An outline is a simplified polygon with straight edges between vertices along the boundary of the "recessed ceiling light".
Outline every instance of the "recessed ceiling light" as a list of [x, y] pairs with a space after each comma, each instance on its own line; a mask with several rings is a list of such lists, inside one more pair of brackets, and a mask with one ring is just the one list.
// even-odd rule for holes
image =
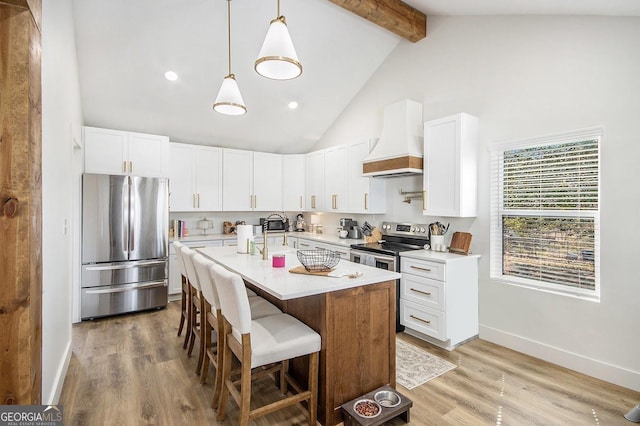
[[298, 102], [296, 101], [291, 101], [290, 103], [289, 101], [288, 108], [293, 110], [294, 109], [298, 108]]
[[167, 80], [172, 81], [176, 81], [178, 78], [178, 74], [173, 71], [166, 71], [164, 75]]

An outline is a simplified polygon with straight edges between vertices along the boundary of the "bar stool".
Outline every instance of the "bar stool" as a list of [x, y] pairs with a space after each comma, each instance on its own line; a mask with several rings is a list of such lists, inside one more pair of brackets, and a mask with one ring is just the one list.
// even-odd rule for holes
[[187, 326], [186, 331], [186, 335], [182, 349], [186, 349], [190, 334], [190, 328], [191, 326], [189, 321], [190, 315], [189, 307], [191, 305], [189, 297], [190, 291], [189, 292], [190, 285], [187, 279], [187, 274], [181, 250], [183, 244], [174, 240], [173, 244], [181, 274], [181, 316], [177, 335], [180, 336], [184, 328], [185, 322]]
[[[222, 372], [224, 340], [224, 333], [220, 333], [224, 327], [223, 317], [221, 313], [218, 293], [210, 269], [216, 263], [197, 253], [193, 258], [195, 268], [202, 291], [201, 306], [201, 325], [202, 335], [201, 339], [203, 351], [204, 363], [201, 370], [201, 383], [205, 383], [208, 373], [209, 363], [213, 364], [216, 370], [214, 392], [211, 406], [217, 409], [217, 404], [222, 387]], [[283, 314], [278, 308], [261, 297], [254, 296], [249, 298], [252, 318], [259, 318], [271, 315]], [[216, 342], [212, 337], [212, 331], [216, 332]]]
[[[317, 418], [317, 395], [319, 352], [321, 348], [321, 337], [306, 325], [288, 314], [281, 314], [255, 319], [251, 318], [249, 299], [246, 295], [242, 278], [219, 265], [215, 265], [211, 267], [214, 280], [217, 285], [224, 323], [225, 342], [223, 360], [223, 386], [218, 409], [217, 422], [224, 420], [227, 398], [230, 393], [240, 408], [239, 425], [248, 425], [249, 420], [278, 410], [302, 401], [308, 401], [308, 416], [309, 424], [315, 426]], [[282, 394], [286, 394], [288, 382], [299, 393], [252, 410], [250, 409], [252, 369], [276, 363], [280, 366], [263, 370], [265, 375], [280, 370], [280, 389]], [[308, 389], [302, 391], [289, 375], [287, 369], [289, 359], [309, 355]], [[238, 382], [232, 381], [231, 376], [232, 353], [241, 362], [240, 391], [235, 387]]]
[[182, 253], [188, 280], [190, 284], [190, 301], [191, 299], [189, 321], [191, 325], [190, 329], [188, 350], [187, 355], [191, 357], [196, 339], [199, 340], [200, 346], [199, 354], [196, 371], [196, 374], [200, 374], [203, 361], [203, 350], [202, 352], [203, 342], [200, 340], [201, 336], [202, 317], [201, 312], [201, 289], [193, 260], [193, 258], [197, 253], [188, 247], [183, 245], [181, 249]]

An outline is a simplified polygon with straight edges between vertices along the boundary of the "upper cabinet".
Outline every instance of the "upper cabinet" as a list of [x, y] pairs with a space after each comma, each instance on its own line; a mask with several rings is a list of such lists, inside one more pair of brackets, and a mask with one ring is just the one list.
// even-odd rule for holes
[[349, 204], [348, 182], [349, 178], [348, 159], [348, 147], [345, 145], [339, 145], [325, 149], [324, 160], [324, 175], [325, 179], [324, 202], [324, 210], [331, 212], [348, 212]]
[[282, 211], [282, 190], [283, 186], [282, 155], [231, 149], [223, 149], [223, 211]]
[[283, 173], [283, 211], [304, 211], [305, 181], [305, 155], [301, 154], [293, 154], [291, 155], [282, 155], [283, 165], [282, 169]]
[[425, 195], [422, 214], [432, 216], [459, 217], [475, 217], [477, 209], [477, 170], [478, 118], [465, 113], [462, 113], [424, 123], [424, 136], [424, 176], [423, 187]]
[[222, 149], [218, 148], [186, 144], [170, 143], [170, 165], [169, 169], [170, 185], [170, 211], [222, 211]]
[[168, 177], [169, 138], [162, 136], [91, 127], [84, 127], [85, 167], [85, 172], [90, 173], [145, 176], [150, 177]]
[[385, 213], [386, 199], [386, 179], [362, 177], [362, 162], [368, 155], [373, 147], [373, 141], [368, 140], [348, 146], [349, 192], [349, 205], [347, 209], [349, 213], [368, 213], [372, 214]]
[[325, 161], [325, 150], [321, 150], [306, 154], [306, 192], [305, 211], [325, 211], [324, 201]]
[[253, 152], [253, 193], [254, 201], [253, 210], [258, 211], [283, 211], [283, 159], [281, 154], [277, 154], [258, 152]]

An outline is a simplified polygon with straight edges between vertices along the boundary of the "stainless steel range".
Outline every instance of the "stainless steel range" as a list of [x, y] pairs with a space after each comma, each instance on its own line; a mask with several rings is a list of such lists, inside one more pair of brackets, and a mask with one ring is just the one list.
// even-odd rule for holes
[[[350, 258], [352, 262], [364, 264], [378, 268], [383, 269], [400, 272], [400, 252], [423, 249], [424, 245], [429, 243], [429, 236], [428, 225], [424, 224], [387, 222], [383, 222], [381, 226], [382, 239], [378, 242], [351, 245], [351, 254]], [[396, 280], [396, 332], [403, 331], [405, 327], [400, 324], [400, 280]]]

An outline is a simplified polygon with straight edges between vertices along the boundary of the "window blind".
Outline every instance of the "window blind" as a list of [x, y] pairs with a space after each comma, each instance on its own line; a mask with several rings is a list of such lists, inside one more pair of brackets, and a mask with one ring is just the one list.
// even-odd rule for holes
[[511, 283], [568, 294], [591, 297], [599, 295], [599, 190], [600, 186], [599, 149], [602, 132], [600, 128], [497, 145], [492, 148], [491, 277]]

